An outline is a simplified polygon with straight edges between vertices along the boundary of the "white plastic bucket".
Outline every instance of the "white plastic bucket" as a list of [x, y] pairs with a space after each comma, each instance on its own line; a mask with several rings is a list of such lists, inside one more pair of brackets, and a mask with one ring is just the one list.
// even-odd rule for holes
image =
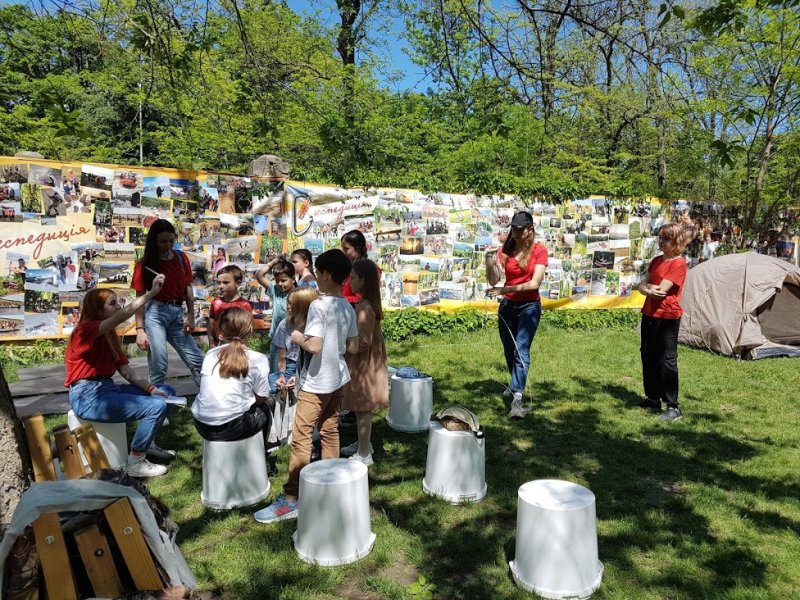
[[401, 378], [393, 375], [390, 380], [389, 412], [387, 418], [387, 424], [394, 430], [413, 433], [427, 431], [430, 426], [430, 418], [433, 407], [433, 379], [428, 376], [416, 378]]
[[[68, 427], [73, 430], [82, 425], [87, 424], [91, 424], [94, 428], [100, 443], [109, 461], [111, 468], [119, 469], [125, 466], [127, 462], [128, 449], [126, 427], [126, 423], [102, 423], [87, 420], [77, 417], [71, 409], [68, 413]], [[88, 465], [85, 452], [81, 446], [83, 458], [83, 464]]]
[[487, 486], [485, 476], [485, 438], [479, 438], [471, 431], [449, 431], [440, 422], [433, 421], [430, 425], [430, 433], [425, 474], [423, 481], [423, 491], [427, 494], [439, 497], [453, 504], [460, 504], [470, 502], [478, 502], [484, 498], [487, 492]]
[[236, 441], [212, 441], [204, 440], [203, 449], [203, 488], [201, 494], [201, 501], [204, 506], [216, 510], [223, 510], [254, 505], [268, 496], [271, 486], [268, 477], [263, 436], [260, 431], [249, 438]]
[[371, 531], [367, 466], [357, 461], [342, 459], [328, 459], [309, 464], [300, 473], [297, 529], [293, 536], [296, 551], [303, 561], [322, 566], [336, 566], [356, 562], [371, 553], [376, 537]]
[[572, 598], [588, 598], [600, 587], [604, 565], [598, 560], [595, 503], [594, 494], [586, 488], [574, 483], [557, 480], [538, 480], [526, 483], [518, 489], [517, 532], [515, 558], [509, 564], [514, 579], [517, 585], [540, 596], [553, 599]]

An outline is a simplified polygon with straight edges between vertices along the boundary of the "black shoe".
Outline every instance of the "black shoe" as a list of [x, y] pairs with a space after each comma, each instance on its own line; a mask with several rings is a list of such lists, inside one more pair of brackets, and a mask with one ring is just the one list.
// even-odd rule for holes
[[339, 424], [356, 424], [356, 413], [353, 411], [348, 411], [340, 414], [339, 419]]
[[646, 398], [638, 404], [639, 407], [645, 409], [659, 411], [661, 410], [661, 400], [655, 400], [650, 398]]
[[667, 422], [672, 422], [678, 420], [682, 417], [682, 413], [679, 408], [675, 407], [670, 407], [660, 416], [660, 420]]
[[153, 441], [146, 452], [146, 458], [159, 462], [170, 462], [176, 458], [177, 454], [174, 450], [168, 450], [160, 447]]

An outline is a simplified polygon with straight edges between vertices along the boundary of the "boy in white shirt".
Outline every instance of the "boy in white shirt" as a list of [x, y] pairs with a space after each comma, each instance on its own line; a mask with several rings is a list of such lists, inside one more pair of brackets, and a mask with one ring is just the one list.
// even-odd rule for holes
[[292, 452], [289, 467], [289, 476], [283, 492], [270, 506], [255, 513], [254, 517], [258, 522], [269, 523], [297, 518], [297, 501], [300, 471], [309, 463], [312, 447], [312, 434], [314, 426], [318, 427], [322, 440], [322, 459], [339, 458], [338, 414], [345, 385], [351, 380], [344, 356], [345, 352], [356, 353], [359, 344], [355, 313], [348, 301], [342, 296], [341, 287], [351, 270], [351, 262], [341, 250], [333, 249], [321, 254], [315, 261], [318, 287], [321, 297], [311, 302], [304, 332], [294, 331], [289, 339], [312, 356], [301, 385], [292, 433]]

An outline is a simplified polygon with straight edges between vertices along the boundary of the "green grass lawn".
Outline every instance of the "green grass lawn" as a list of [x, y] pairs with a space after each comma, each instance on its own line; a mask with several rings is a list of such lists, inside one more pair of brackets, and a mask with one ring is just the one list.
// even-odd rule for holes
[[[202, 589], [213, 590], [226, 599], [303, 598], [412, 598], [407, 587], [421, 575], [437, 586], [436, 598], [527, 598], [531, 595], [515, 587], [507, 567], [515, 552], [516, 494], [520, 484], [536, 479], [557, 478], [580, 483], [595, 492], [600, 559], [606, 568], [597, 598], [790, 598], [800, 591], [800, 426], [795, 398], [800, 385], [800, 363], [786, 358], [744, 363], [681, 347], [680, 351], [682, 421], [666, 424], [636, 406], [641, 394], [637, 333], [624, 331], [577, 332], [542, 327], [534, 345], [530, 388], [535, 410], [522, 422], [507, 421], [501, 383], [507, 380], [495, 329], [468, 334], [420, 338], [388, 347], [391, 366], [413, 365], [434, 377], [434, 408], [461, 403], [476, 412], [486, 427], [487, 497], [475, 505], [453, 506], [422, 493], [428, 434], [405, 434], [389, 429], [383, 412], [377, 415], [373, 437], [376, 463], [370, 470], [370, 499], [376, 543], [371, 555], [358, 563], [340, 568], [314, 567], [299, 560], [292, 545], [293, 521], [267, 526], [254, 522], [251, 509], [215, 513], [200, 505], [202, 444], [187, 410], [170, 417], [173, 424], [159, 436], [160, 444], [180, 450], [170, 474], [149, 482], [150, 489], [174, 510], [174, 519], [182, 526], [177, 539]], [[289, 448], [278, 452], [279, 474], [272, 479], [273, 496], [285, 482]], [[356, 438], [353, 426], [343, 429], [342, 445]]]

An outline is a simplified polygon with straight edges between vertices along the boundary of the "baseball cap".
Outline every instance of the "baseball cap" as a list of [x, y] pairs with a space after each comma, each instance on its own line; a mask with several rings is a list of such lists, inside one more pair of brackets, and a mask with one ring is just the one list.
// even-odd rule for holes
[[532, 216], [529, 212], [525, 211], [521, 211], [516, 213], [513, 217], [511, 221], [511, 226], [519, 228], [526, 227], [533, 225], [533, 220]]

